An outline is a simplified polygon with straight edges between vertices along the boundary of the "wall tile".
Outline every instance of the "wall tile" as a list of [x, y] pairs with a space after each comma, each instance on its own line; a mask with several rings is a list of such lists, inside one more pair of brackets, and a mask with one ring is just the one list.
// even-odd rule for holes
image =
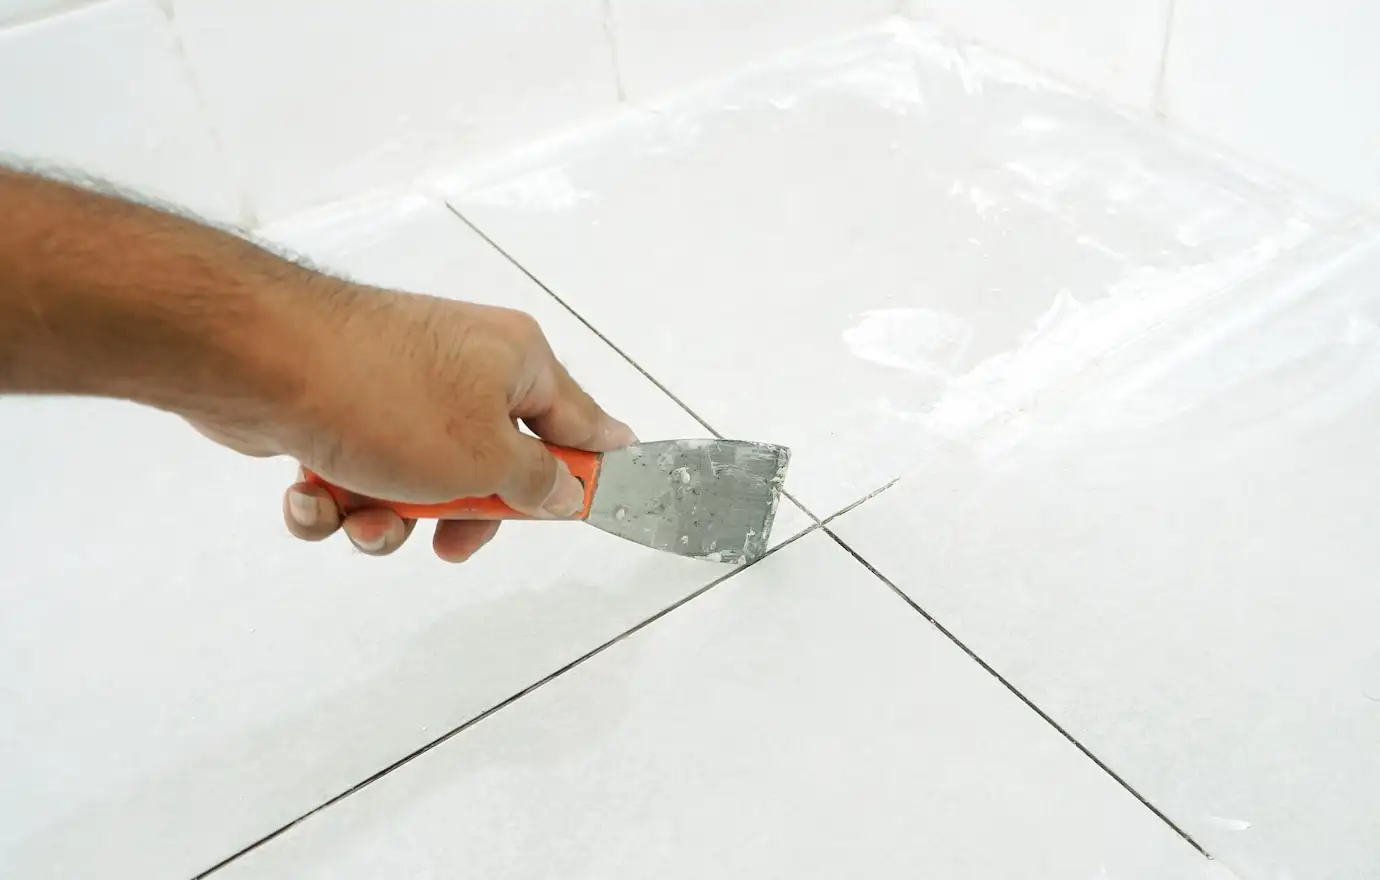
[[905, 0], [907, 13], [931, 18], [993, 48], [1008, 52], [1125, 106], [1150, 111], [1162, 53], [1168, 0], [1039, 0]]
[[1309, 3], [1258, 3], [1245, 0], [1178, 0], [1165, 77], [1164, 109], [1171, 120], [1257, 160], [1263, 161], [1339, 195], [1380, 207], [1380, 56], [1375, 47], [1380, 33], [1380, 6], [1367, 0], [1321, 0]]
[[437, 1], [402, 5], [376, 0], [174, 0], [175, 23], [230, 151], [242, 166], [262, 221], [370, 189], [399, 183], [445, 165], [510, 146], [574, 122], [616, 100], [613, 70], [597, 0], [553, 4], [527, 0], [490, 4]]
[[20, 23], [35, 21], [41, 18], [99, 2], [101, 0], [0, 0], [0, 27]]
[[65, 171], [85, 173], [184, 206], [220, 221], [237, 221], [240, 216], [236, 184], [200, 108], [198, 97], [167, 21], [152, 0], [119, 0], [0, 30], [0, 132], [0, 153]]
[[643, 100], [732, 70], [770, 53], [876, 21], [894, 10], [894, 0], [680, 0], [612, 0], [611, 28], [616, 35], [620, 67], [625, 91], [631, 100]]

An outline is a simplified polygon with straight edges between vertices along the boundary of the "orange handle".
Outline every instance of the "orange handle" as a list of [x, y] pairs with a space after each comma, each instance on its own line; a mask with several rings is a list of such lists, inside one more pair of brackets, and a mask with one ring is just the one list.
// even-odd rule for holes
[[[532, 518], [511, 508], [497, 496], [462, 498], [438, 504], [419, 504], [378, 499], [352, 492], [328, 482], [315, 473], [306, 471], [306, 482], [325, 488], [345, 513], [372, 508], [389, 508], [404, 518], [415, 519], [514, 520]], [[582, 482], [585, 490], [584, 503], [576, 519], [583, 519], [588, 515], [596, 486], [602, 454], [545, 444], [552, 454], [566, 463], [572, 474]]]

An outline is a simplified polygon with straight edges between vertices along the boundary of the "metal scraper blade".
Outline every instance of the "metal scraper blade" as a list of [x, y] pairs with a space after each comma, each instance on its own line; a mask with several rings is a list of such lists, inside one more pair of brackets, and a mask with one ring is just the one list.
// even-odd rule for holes
[[685, 556], [726, 563], [751, 562], [764, 555], [789, 461], [790, 450], [776, 445], [730, 440], [678, 440], [645, 443], [604, 454], [597, 485], [586, 522], [600, 529], [639, 544]]

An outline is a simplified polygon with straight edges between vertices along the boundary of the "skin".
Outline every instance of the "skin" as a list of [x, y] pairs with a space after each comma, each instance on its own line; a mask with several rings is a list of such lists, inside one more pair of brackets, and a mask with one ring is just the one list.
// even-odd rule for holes
[[[518, 422], [552, 443], [595, 451], [614, 450], [637, 440], [629, 428], [603, 411], [559, 364], [535, 320], [522, 312], [355, 284], [304, 268], [239, 237], [154, 208], [0, 167], [0, 393], [82, 395], [121, 398], [176, 413], [210, 439], [248, 456], [286, 456], [355, 493], [400, 501], [431, 502], [496, 494], [513, 508], [539, 518], [567, 518], [578, 511], [581, 485], [541, 443], [518, 430]], [[286, 490], [281, 508], [288, 528], [298, 538], [316, 542], [342, 530], [360, 552], [381, 557], [398, 549], [417, 525], [383, 509], [340, 511], [325, 490], [298, 481]], [[495, 522], [443, 521], [435, 528], [433, 547], [440, 558], [461, 563], [494, 537]]]

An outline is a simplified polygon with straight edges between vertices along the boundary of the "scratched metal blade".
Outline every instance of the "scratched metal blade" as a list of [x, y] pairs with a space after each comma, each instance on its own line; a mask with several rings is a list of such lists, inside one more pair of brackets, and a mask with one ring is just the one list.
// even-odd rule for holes
[[791, 453], [785, 447], [742, 441], [710, 440], [681, 440], [645, 443], [605, 454], [587, 522], [611, 534], [660, 550], [723, 563], [751, 562], [764, 554]]

